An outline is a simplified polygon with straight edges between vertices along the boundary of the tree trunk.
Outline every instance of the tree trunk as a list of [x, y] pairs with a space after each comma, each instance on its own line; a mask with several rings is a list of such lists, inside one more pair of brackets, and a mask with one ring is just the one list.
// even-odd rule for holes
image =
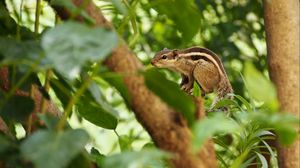
[[[282, 0], [264, 0], [264, 16], [267, 38], [268, 61], [271, 80], [275, 83], [281, 108], [281, 111], [288, 112], [298, 117], [299, 117], [299, 0], [290, 0], [286, 1]], [[298, 139], [292, 145], [287, 147], [278, 145], [279, 161], [280, 167], [285, 168], [300, 168], [299, 158], [300, 156], [299, 149], [300, 144], [299, 133], [299, 126], [298, 128]]]

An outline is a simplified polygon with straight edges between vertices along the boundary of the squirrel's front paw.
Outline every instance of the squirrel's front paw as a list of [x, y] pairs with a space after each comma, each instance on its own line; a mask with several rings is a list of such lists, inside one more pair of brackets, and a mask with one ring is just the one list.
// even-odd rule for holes
[[181, 88], [182, 90], [189, 94], [192, 94], [193, 90], [193, 87], [192, 87], [188, 85], [182, 85]]

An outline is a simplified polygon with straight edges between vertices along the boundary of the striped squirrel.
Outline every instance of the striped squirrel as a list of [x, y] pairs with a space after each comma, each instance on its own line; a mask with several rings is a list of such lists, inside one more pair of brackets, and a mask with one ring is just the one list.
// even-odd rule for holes
[[183, 90], [189, 94], [191, 94], [193, 89], [194, 79], [200, 87], [202, 92], [202, 96], [209, 93], [216, 91], [217, 95], [216, 99], [213, 102], [212, 107], [221, 99], [225, 97], [229, 93], [233, 93], [233, 90], [223, 66], [223, 65], [220, 59], [216, 54], [209, 50], [205, 48], [195, 47], [179, 50], [175, 49], [173, 50], [165, 49], [157, 53], [151, 61], [151, 64], [157, 67], [170, 69], [180, 73], [182, 77], [182, 81], [180, 85], [182, 90]]

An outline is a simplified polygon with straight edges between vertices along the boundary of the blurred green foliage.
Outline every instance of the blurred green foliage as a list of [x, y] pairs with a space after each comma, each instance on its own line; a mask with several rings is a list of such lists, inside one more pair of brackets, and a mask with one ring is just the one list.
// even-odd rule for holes
[[[36, 22], [35, 15], [36, 7], [34, 1], [10, 0], [0, 0], [0, 66], [10, 68], [9, 78], [12, 88], [7, 92], [0, 90], [0, 116], [9, 127], [8, 134], [0, 133], [0, 162], [7, 167], [89, 167], [93, 164], [98, 167], [169, 167], [167, 160], [173, 156], [157, 149], [144, 130], [140, 128], [130, 110], [131, 98], [121, 78], [129, 74], [113, 73], [101, 63], [118, 43], [117, 36], [122, 37], [146, 67], [156, 52], [166, 48], [185, 48], [193, 46], [200, 46], [208, 48], [218, 54], [222, 60], [235, 91], [233, 100], [225, 99], [219, 102], [206, 119], [196, 122], [193, 116], [195, 108], [191, 98], [181, 91], [176, 83], [179, 79], [179, 75], [169, 71], [148, 69], [143, 73], [147, 87], [186, 118], [194, 136], [192, 144], [194, 151], [198, 150], [208, 138], [213, 138], [220, 167], [246, 167], [253, 164], [262, 167], [278, 167], [276, 150], [267, 141], [275, 138], [274, 131], [282, 144], [289, 145], [298, 137], [295, 128], [299, 123], [299, 119], [283, 113], [278, 113], [278, 103], [274, 86], [267, 76], [265, 34], [262, 13], [262, 0], [152, 0], [93, 0], [116, 28], [116, 32], [101, 27], [97, 28], [89, 27], [95, 21], [83, 10], [82, 6], [78, 8], [69, 1], [61, 0], [41, 1], [40, 23]], [[32, 133], [24, 129], [24, 135], [20, 137], [16, 125], [27, 126], [27, 119], [34, 106], [32, 99], [13, 95], [14, 91], [19, 88], [31, 93], [29, 83], [36, 83], [41, 89], [47, 79], [51, 87], [49, 93], [42, 89], [43, 94], [54, 101], [65, 112], [61, 118], [39, 115], [38, 119], [45, 124], [39, 126], [36, 131]], [[71, 11], [71, 21], [65, 22], [59, 21], [49, 4], [66, 7]], [[101, 145], [113, 147], [108, 153], [95, 144], [96, 135], [111, 129], [117, 141], [101, 139]], [[90, 128], [78, 129], [67, 119], [71, 116], [76, 116], [79, 122], [89, 122], [98, 128], [96, 133], [91, 133]], [[79, 13], [84, 19], [84, 24], [72, 21]], [[228, 113], [220, 114], [218, 107], [228, 107]], [[204, 104], [210, 105], [213, 96], [207, 96]], [[199, 88], [194, 86], [194, 96], [201, 95]], [[34, 28], [34, 24], [38, 24], [42, 31], [38, 32]], [[271, 155], [271, 161], [267, 162], [265, 155]], [[135, 145], [142, 141], [143, 145]]]
[[[256, 67], [262, 72], [266, 71], [266, 54], [265, 35], [263, 21], [262, 0], [231, 0], [227, 1], [219, 0], [214, 1], [202, 0], [191, 1], [177, 0], [170, 1], [160, 0], [150, 2], [146, 1], [140, 1], [139, 8], [129, 9], [135, 12], [135, 21], [139, 28], [138, 35], [139, 37], [133, 48], [136, 52], [146, 53], [147, 57], [144, 63], [148, 63], [149, 59], [153, 56], [155, 52], [159, 51], [166, 47], [171, 49], [176, 48], [185, 48], [193, 46], [201, 46], [210, 49], [219, 55], [223, 62], [228, 73], [236, 93], [240, 95], [244, 95], [244, 86], [240, 74], [243, 71], [245, 60], [249, 60], [253, 62]], [[129, 41], [135, 34], [129, 21], [123, 31], [123, 37]], [[117, 14], [112, 16], [114, 25], [118, 28], [120, 24], [124, 25], [123, 18]]]

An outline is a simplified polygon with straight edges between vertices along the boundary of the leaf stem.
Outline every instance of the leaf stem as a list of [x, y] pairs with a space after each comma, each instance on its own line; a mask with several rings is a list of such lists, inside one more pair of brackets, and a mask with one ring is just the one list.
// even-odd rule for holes
[[139, 31], [137, 27], [136, 17], [134, 11], [138, 3], [138, 1], [134, 0], [131, 3], [131, 7], [127, 0], [123, 0], [123, 2], [127, 8], [128, 9], [129, 9], [128, 13], [124, 18], [122, 24], [119, 26], [118, 31], [119, 34], [122, 34], [124, 30], [124, 28], [127, 24], [129, 21], [131, 24], [133, 32], [133, 36], [129, 41], [129, 46], [133, 46], [137, 40], [140, 34]]
[[115, 128], [114, 130], [113, 130], [115, 134], [116, 134], [119, 139], [120, 139], [120, 136], [117, 132]]
[[34, 31], [37, 35], [39, 32], [39, 26], [40, 20], [41, 6], [41, 0], [36, 0], [36, 5], [35, 18]]
[[58, 14], [55, 14], [55, 22], [54, 22], [56, 26], [60, 21], [60, 19], [58, 15]]
[[61, 131], [65, 125], [66, 122], [68, 117], [72, 111], [72, 109], [73, 105], [77, 102], [80, 97], [89, 85], [92, 80], [92, 77], [88, 76], [90, 77], [87, 77], [84, 81], [84, 82], [79, 89], [78, 89], [70, 100], [63, 114], [63, 115], [59, 121], [56, 127], [56, 130]]
[[21, 26], [22, 18], [22, 14], [23, 0], [21, 0], [21, 2], [19, 12], [18, 21], [16, 33], [16, 37], [17, 41], [20, 41], [21, 39]]

